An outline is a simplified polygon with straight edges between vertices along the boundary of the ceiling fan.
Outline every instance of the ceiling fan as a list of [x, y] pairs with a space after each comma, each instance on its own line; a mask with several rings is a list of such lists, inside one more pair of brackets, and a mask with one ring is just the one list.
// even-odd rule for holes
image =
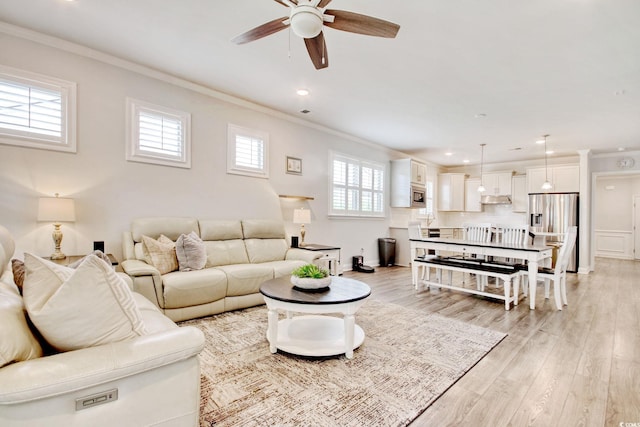
[[369, 16], [341, 10], [325, 9], [332, 0], [273, 0], [282, 5], [290, 8], [290, 15], [273, 20], [248, 31], [236, 37], [231, 41], [237, 44], [244, 44], [273, 34], [290, 26], [294, 33], [304, 39], [308, 53], [316, 69], [322, 69], [328, 67], [327, 49], [322, 30], [324, 25], [339, 30], [366, 35], [389, 38], [395, 38], [400, 26], [394, 23]]

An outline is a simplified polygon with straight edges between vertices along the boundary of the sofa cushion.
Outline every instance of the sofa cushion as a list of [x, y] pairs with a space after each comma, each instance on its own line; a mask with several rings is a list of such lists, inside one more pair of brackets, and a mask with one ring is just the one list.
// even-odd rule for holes
[[140, 312], [148, 334], [151, 334], [168, 330], [173, 329], [178, 327], [172, 320], [167, 317], [152, 303], [146, 298], [140, 294], [136, 293], [131, 293]]
[[273, 261], [284, 260], [288, 249], [287, 243], [285, 239], [267, 238], [262, 239], [256, 238], [251, 239], [247, 239], [244, 241], [249, 260], [252, 263], [259, 263]]
[[165, 308], [169, 309], [186, 307], [204, 304], [216, 301], [224, 298], [227, 291], [227, 278], [224, 273], [216, 269], [211, 268], [207, 268], [202, 270], [197, 270], [186, 272], [177, 272], [169, 273], [163, 276], [163, 289], [165, 304]]
[[20, 260], [16, 259], [12, 259], [11, 263], [12, 267], [13, 279], [21, 294], [24, 280], [25, 271], [24, 262]]
[[178, 270], [179, 267], [176, 252], [175, 243], [163, 234], [157, 240], [144, 235], [142, 237], [143, 247], [145, 251], [145, 261], [152, 265], [162, 274]]
[[274, 273], [274, 278], [290, 275], [293, 270], [309, 263], [305, 261], [299, 260], [282, 260], [280, 261], [273, 261], [262, 263], [261, 265], [269, 267], [273, 269]]
[[187, 235], [183, 234], [178, 238], [175, 244], [176, 252], [180, 271], [200, 270], [206, 265], [207, 257], [206, 248], [202, 240], [195, 232], [192, 232]]
[[234, 240], [210, 241], [204, 241], [207, 253], [207, 262], [206, 267], [211, 267], [224, 265], [249, 263], [244, 241], [240, 239], [236, 239]]
[[245, 239], [250, 239], [254, 238], [261, 239], [286, 239], [286, 234], [283, 221], [273, 220], [251, 219], [253, 220], [243, 220], [242, 223], [243, 235]]
[[260, 285], [267, 280], [274, 278], [273, 268], [267, 265], [253, 264], [242, 264], [240, 265], [228, 265], [216, 267], [216, 269], [222, 270], [226, 274], [227, 280], [227, 296], [234, 296], [247, 295], [259, 292]]
[[26, 273], [23, 292], [25, 306], [34, 325], [46, 340], [58, 350], [67, 351], [129, 339], [146, 333], [142, 318], [128, 286], [116, 273], [113, 268], [94, 255], [88, 256], [77, 269], [65, 267], [26, 253], [25, 258]]
[[174, 241], [182, 234], [188, 234], [193, 231], [199, 234], [198, 220], [194, 218], [184, 217], [151, 217], [147, 218], [142, 218], [134, 219], [131, 226], [132, 239], [137, 243], [142, 241], [142, 236], [145, 235], [154, 238], [158, 238], [162, 233]]
[[199, 220], [200, 236], [204, 241], [243, 239], [242, 225], [240, 221], [236, 220]]
[[27, 322], [23, 301], [18, 292], [17, 288], [11, 284], [0, 281], [0, 367], [13, 362], [18, 362], [35, 358], [41, 357], [43, 353], [42, 349], [38, 341], [33, 334]]

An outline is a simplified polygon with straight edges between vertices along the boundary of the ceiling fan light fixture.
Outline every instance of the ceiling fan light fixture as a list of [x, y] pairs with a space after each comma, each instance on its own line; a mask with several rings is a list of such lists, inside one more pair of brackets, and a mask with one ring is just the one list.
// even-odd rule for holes
[[299, 5], [293, 9], [292, 9], [290, 17], [290, 25], [294, 33], [298, 36], [306, 39], [313, 38], [319, 35], [323, 27], [323, 17], [321, 12], [315, 7], [308, 5]]

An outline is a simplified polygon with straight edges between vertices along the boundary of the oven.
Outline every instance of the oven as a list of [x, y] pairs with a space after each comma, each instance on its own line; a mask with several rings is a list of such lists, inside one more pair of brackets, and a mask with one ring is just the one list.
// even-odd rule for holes
[[411, 208], [426, 208], [426, 191], [425, 187], [415, 186], [411, 186]]

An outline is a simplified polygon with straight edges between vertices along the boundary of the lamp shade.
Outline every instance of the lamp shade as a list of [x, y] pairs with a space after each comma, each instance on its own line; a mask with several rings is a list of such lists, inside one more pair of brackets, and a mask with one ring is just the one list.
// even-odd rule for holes
[[38, 221], [70, 222], [75, 222], [75, 207], [74, 200], [69, 198], [63, 198], [55, 197], [53, 198], [40, 198], [38, 206]]
[[298, 224], [309, 224], [311, 221], [311, 214], [310, 210], [301, 208], [299, 209], [295, 209], [293, 213], [293, 223]]

